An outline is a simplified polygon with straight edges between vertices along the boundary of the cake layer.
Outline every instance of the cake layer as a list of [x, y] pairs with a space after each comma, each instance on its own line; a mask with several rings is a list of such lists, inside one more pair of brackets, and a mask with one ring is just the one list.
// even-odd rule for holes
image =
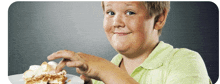
[[57, 65], [55, 62], [43, 62], [40, 66], [38, 65], [34, 65], [30, 66], [29, 70], [25, 71], [23, 75], [23, 79], [25, 80], [25, 84], [49, 84], [47, 83], [52, 84], [65, 84], [65, 82], [67, 79], [66, 74], [68, 73], [64, 70], [60, 71], [62, 72], [56, 73], [55, 74], [55, 70]]

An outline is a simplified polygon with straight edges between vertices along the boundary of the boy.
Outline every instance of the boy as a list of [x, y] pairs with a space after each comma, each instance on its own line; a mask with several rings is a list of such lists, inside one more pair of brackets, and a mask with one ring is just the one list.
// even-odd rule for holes
[[[162, 29], [165, 24], [166, 20], [169, 10], [169, 2], [123, 2], [105, 1], [107, 2], [102, 2], [104, 17], [103, 27], [105, 30], [106, 35], [110, 43], [115, 50], [119, 53], [113, 58], [111, 62], [99, 57], [82, 53], [76, 53], [72, 51], [67, 50], [63, 50], [56, 52], [49, 56], [48, 55], [48, 60], [52, 60], [60, 58], [65, 58], [58, 64], [57, 71], [61, 70], [65, 66], [72, 67], [76, 67], [76, 70], [87, 83], [100, 84], [106, 83], [104, 84], [168, 84], [209, 84], [209, 78], [203, 60], [197, 52], [186, 49], [174, 49], [172, 46], [161, 41], [159, 41], [159, 37]], [[91, 81], [91, 78], [96, 80]]]

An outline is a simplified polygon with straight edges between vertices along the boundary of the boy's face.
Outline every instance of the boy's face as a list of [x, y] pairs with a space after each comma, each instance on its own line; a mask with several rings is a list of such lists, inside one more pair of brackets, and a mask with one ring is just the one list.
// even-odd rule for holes
[[154, 25], [154, 17], [149, 17], [146, 9], [144, 4], [139, 2], [114, 2], [108, 1], [110, 2], [104, 2], [104, 20], [103, 27], [107, 36], [108, 39], [115, 50], [122, 54], [128, 54], [130, 55], [136, 53], [136, 54], [139, 53], [143, 52], [140, 50], [146, 50], [147, 47], [152, 44], [152, 39], [157, 38], [152, 36], [152, 33], [156, 31], [153, 27]]

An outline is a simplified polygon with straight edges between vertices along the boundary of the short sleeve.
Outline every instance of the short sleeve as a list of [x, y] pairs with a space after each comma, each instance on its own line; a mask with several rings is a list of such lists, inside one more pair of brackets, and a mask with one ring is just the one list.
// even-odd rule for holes
[[186, 49], [179, 49], [174, 55], [172, 60], [171, 60], [168, 69], [169, 67], [168, 73], [169, 75], [167, 77], [166, 84], [209, 84], [209, 77], [204, 63], [199, 53]]

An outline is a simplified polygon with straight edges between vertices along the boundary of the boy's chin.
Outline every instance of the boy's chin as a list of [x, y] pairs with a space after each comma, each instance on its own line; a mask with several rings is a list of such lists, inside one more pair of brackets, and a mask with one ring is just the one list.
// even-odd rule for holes
[[128, 50], [130, 49], [117, 49], [116, 51], [121, 54], [125, 56], [128, 56], [133, 53]]
[[118, 52], [123, 52], [121, 53], [126, 52], [130, 49], [126, 46], [118, 45], [117, 45], [113, 48]]
[[115, 49], [118, 53], [125, 53], [126, 51], [127, 50]]
[[122, 55], [127, 57], [130, 58], [136, 58], [133, 56], [136, 56], [137, 52], [136, 54], [135, 50], [131, 49], [117, 49], [119, 50], [115, 50]]

